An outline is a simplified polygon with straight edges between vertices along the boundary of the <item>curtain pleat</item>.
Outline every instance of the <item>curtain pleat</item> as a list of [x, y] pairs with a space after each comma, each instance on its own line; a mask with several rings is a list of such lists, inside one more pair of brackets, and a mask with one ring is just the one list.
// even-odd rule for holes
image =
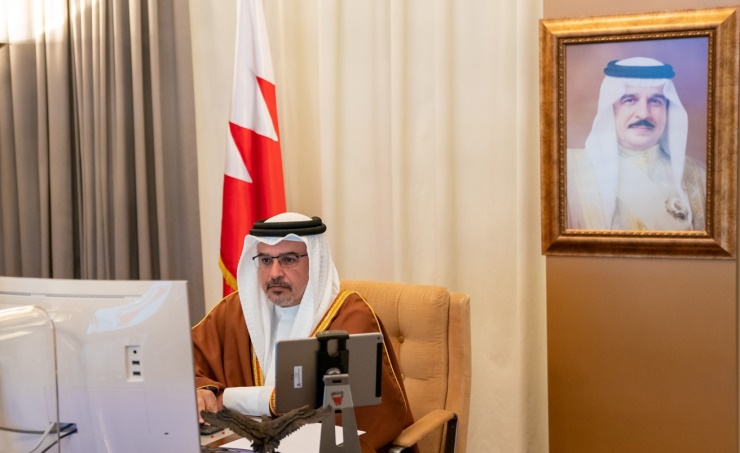
[[35, 65], [35, 42], [25, 42], [17, 46], [10, 46], [11, 62], [12, 113], [14, 120], [14, 148], [19, 151], [15, 155], [15, 171], [17, 175], [18, 217], [20, 224], [20, 272], [41, 274], [41, 262], [27, 258], [30, 256], [40, 256], [41, 225], [34, 221], [40, 217], [39, 169], [38, 135], [35, 125], [37, 118], [37, 105], [36, 80], [39, 76], [39, 69]]
[[11, 275], [20, 275], [22, 250], [20, 235], [19, 208], [18, 182], [16, 169], [15, 146], [15, 127], [16, 121], [13, 114], [12, 74], [10, 70], [11, 54], [9, 46], [5, 45], [0, 50], [0, 212], [0, 250], [2, 257], [0, 272]]
[[74, 269], [65, 263], [75, 255], [75, 248], [73, 186], [74, 177], [73, 166], [73, 153], [74, 147], [71, 117], [70, 68], [69, 29], [66, 25], [69, 16], [68, 11], [58, 4], [48, 16], [61, 24], [47, 31], [46, 52], [46, 103], [47, 113], [45, 121], [48, 125], [48, 142], [49, 180], [48, 203], [43, 210], [48, 213], [48, 220], [42, 218], [40, 224], [47, 227], [43, 234], [49, 238], [50, 246], [42, 254], [42, 277], [74, 278]]
[[[137, 77], [136, 74], [143, 74], [146, 70], [143, 48], [142, 16], [141, 5], [137, 2], [129, 2], [130, 30], [133, 43], [132, 47], [131, 70], [132, 77], [133, 125], [134, 174], [136, 175], [135, 194], [136, 218], [146, 218], [150, 209], [150, 205], [146, 190], [147, 170], [147, 147], [145, 122], [146, 116], [144, 81], [142, 77]], [[137, 253], [141, 257], [139, 271], [146, 278], [152, 278], [153, 273], [152, 258], [153, 243], [148, 225], [142, 222], [137, 222]]]
[[9, 23], [0, 25], [0, 32], [7, 28], [10, 44], [0, 48], [0, 102], [0, 150], [0, 274], [34, 277], [101, 279], [167, 279], [188, 280], [192, 322], [197, 322], [204, 314], [201, 248], [189, 246], [200, 242], [192, 76], [188, 8], [175, 8], [175, 0], [121, 2], [112, 0], [47, 0], [21, 3], [0, 15]]

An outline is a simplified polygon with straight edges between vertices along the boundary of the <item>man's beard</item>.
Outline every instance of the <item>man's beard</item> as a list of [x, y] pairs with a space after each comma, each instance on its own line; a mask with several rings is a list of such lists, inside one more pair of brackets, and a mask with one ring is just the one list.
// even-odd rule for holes
[[[275, 278], [266, 283], [265, 291], [269, 300], [275, 305], [283, 308], [292, 306], [294, 303], [293, 287], [290, 283], [286, 282], [281, 278]], [[284, 288], [285, 290], [279, 295], [268, 292], [270, 289], [275, 287]]]

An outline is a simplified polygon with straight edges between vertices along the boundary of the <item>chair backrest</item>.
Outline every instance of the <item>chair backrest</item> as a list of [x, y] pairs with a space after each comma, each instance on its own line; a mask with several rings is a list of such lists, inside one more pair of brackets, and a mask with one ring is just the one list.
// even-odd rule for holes
[[[365, 298], [383, 323], [399, 361], [400, 370], [415, 421], [435, 409], [445, 409], [455, 412], [458, 417], [457, 452], [465, 453], [466, 449], [470, 397], [471, 377], [470, 297], [466, 294], [450, 293], [445, 287], [371, 281], [342, 280], [342, 288], [356, 291]], [[444, 443], [442, 428], [418, 444], [422, 453], [442, 451]]]

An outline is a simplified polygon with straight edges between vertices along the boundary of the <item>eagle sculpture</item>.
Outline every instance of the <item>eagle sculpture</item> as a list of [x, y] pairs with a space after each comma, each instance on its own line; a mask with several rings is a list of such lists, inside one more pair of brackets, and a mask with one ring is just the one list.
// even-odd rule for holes
[[219, 428], [227, 428], [236, 434], [250, 440], [255, 453], [277, 453], [277, 448], [281, 440], [297, 430], [305, 424], [318, 422], [332, 413], [332, 409], [329, 405], [313, 410], [307, 405], [273, 418], [262, 416], [256, 419], [225, 407], [220, 411], [215, 413], [204, 411], [200, 412], [204, 421]]

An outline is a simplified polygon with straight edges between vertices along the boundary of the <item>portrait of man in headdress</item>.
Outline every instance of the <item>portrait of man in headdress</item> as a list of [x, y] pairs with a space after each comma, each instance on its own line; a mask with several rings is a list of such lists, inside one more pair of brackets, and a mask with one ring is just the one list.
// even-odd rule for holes
[[677, 69], [669, 62], [643, 56], [609, 60], [603, 67], [603, 79], [600, 86], [596, 112], [582, 148], [568, 148], [566, 157], [567, 187], [567, 228], [572, 229], [643, 231], [681, 231], [705, 229], [706, 185], [705, 162], [688, 153], [689, 116], [674, 83]]

